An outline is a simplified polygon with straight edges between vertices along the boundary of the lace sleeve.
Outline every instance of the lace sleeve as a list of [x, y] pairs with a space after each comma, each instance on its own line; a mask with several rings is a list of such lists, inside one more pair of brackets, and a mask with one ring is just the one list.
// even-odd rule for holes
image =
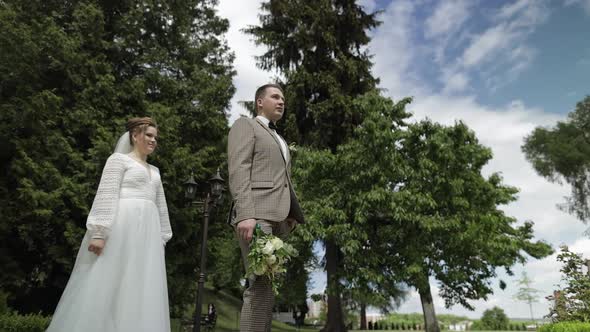
[[[167, 206], [165, 195], [161, 178], [160, 179], [156, 193], [156, 204], [159, 212], [161, 231], [161, 235], [162, 241], [164, 245], [171, 239], [173, 234], [171, 228]], [[159, 175], [159, 169], [158, 172]]]
[[87, 228], [91, 233], [92, 239], [104, 239], [108, 238], [109, 233], [116, 216], [121, 184], [125, 170], [125, 160], [123, 155], [116, 153], [109, 157], [104, 168], [98, 189], [90, 212], [86, 224]]

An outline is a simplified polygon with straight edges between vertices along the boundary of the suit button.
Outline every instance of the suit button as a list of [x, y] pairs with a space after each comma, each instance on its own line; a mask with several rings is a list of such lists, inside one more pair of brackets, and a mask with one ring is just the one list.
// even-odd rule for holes
[[285, 184], [284, 187], [287, 188], [288, 186], [288, 184]]

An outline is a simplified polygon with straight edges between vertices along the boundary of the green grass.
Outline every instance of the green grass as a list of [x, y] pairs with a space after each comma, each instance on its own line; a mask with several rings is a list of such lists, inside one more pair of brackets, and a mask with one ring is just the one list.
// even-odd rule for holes
[[[213, 303], [216, 307], [217, 317], [215, 332], [233, 332], [239, 330], [238, 325], [239, 317], [242, 301], [235, 297], [222, 291], [220, 292], [216, 292], [206, 288], [203, 301], [203, 313], [207, 312], [207, 307], [209, 303]], [[286, 324], [277, 321], [273, 321], [272, 328], [272, 332], [294, 332], [298, 330]], [[172, 332], [181, 332], [180, 324], [178, 320], [173, 319], [171, 329]], [[301, 332], [317, 332], [317, 330], [304, 329], [300, 329]]]

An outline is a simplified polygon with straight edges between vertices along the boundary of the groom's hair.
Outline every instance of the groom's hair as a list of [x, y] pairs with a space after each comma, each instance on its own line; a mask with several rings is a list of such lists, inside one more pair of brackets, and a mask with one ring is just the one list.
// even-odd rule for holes
[[283, 90], [280, 85], [274, 83], [270, 83], [261, 86], [256, 90], [255, 95], [254, 104], [256, 113], [258, 113], [257, 100], [264, 97], [267, 89], [270, 88], [275, 88], [279, 90], [284, 94]]

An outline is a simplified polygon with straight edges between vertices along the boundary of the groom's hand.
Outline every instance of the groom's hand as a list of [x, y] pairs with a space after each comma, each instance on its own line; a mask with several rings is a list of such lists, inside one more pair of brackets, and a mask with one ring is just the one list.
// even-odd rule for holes
[[247, 242], [250, 242], [253, 236], [253, 232], [255, 227], [256, 227], [256, 220], [254, 219], [247, 219], [240, 221], [237, 225], [237, 231], [240, 238]]
[[296, 227], [298, 223], [296, 219], [289, 217], [286, 220], [287, 224], [289, 227], [289, 231], [293, 231]]

